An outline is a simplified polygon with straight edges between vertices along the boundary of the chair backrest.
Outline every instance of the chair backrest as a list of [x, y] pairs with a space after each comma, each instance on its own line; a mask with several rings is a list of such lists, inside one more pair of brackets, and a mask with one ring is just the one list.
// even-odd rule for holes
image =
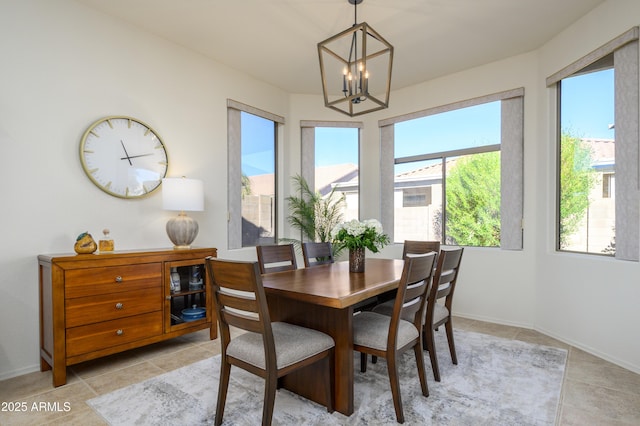
[[305, 266], [306, 267], [316, 266], [329, 263], [334, 263], [334, 260], [332, 246], [330, 242], [304, 242], [302, 245], [302, 249]]
[[436, 269], [433, 278], [433, 284], [428, 297], [427, 314], [427, 325], [429, 321], [433, 322], [433, 315], [435, 311], [433, 307], [438, 300], [446, 296], [445, 305], [451, 315], [451, 309], [453, 296], [462, 258], [464, 247], [459, 247], [452, 249], [442, 249], [438, 258]]
[[291, 270], [297, 269], [297, 264], [294, 246], [293, 244], [287, 244], [283, 245], [272, 245], [256, 246], [259, 267], [261, 274]]
[[432, 251], [436, 253], [436, 262], [437, 260], [437, 255], [440, 251], [440, 247], [441, 245], [440, 241], [431, 241], [409, 240], [404, 240], [402, 259], [403, 259], [409, 254], [422, 254], [432, 252]]
[[230, 334], [230, 326], [236, 327], [243, 330], [261, 334], [265, 344], [266, 366], [275, 368], [276, 364], [275, 346], [269, 313], [259, 268], [257, 262], [223, 260], [208, 256], [206, 260], [206, 268], [209, 280], [211, 282], [213, 302], [219, 324], [223, 356], [226, 354], [226, 349], [231, 339]]
[[394, 347], [400, 318], [411, 319], [418, 330], [422, 328], [422, 320], [426, 306], [426, 299], [428, 291], [431, 285], [434, 268], [433, 267], [436, 255], [435, 251], [423, 254], [411, 254], [406, 257], [402, 274], [396, 296], [391, 320], [388, 345], [394, 345], [387, 348]]

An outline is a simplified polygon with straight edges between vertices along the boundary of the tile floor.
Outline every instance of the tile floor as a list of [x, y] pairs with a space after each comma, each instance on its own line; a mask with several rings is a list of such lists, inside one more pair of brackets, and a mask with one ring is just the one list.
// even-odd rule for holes
[[[53, 389], [50, 372], [35, 372], [0, 382], [0, 425], [102, 425], [106, 423], [84, 402], [94, 397], [220, 353], [219, 340], [210, 341], [206, 330], [147, 347], [69, 367], [67, 385]], [[569, 354], [556, 425], [640, 425], [640, 375], [629, 371], [534, 331], [530, 330], [459, 318], [455, 318], [454, 323], [457, 328], [490, 334], [502, 337], [569, 349]]]

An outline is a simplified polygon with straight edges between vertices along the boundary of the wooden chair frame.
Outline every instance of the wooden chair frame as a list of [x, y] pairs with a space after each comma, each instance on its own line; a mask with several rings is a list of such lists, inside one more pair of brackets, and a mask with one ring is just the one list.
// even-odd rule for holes
[[[425, 397], [429, 395], [426, 377], [422, 344], [422, 319], [425, 313], [426, 305], [426, 296], [430, 287], [433, 273], [433, 265], [436, 254], [430, 253], [407, 257], [397, 292], [393, 313], [390, 319], [386, 348], [382, 350], [354, 343], [354, 350], [361, 353], [361, 372], [366, 372], [366, 362], [368, 354], [386, 359], [393, 400], [398, 423], [404, 423], [404, 417], [400, 391], [400, 385], [397, 370], [397, 362], [403, 352], [413, 348], [418, 369], [418, 374], [423, 394]], [[403, 318], [413, 318], [413, 324], [418, 332], [416, 337], [401, 347], [397, 345], [399, 326]], [[359, 315], [377, 315], [390, 318], [386, 315], [369, 312], [364, 312]], [[366, 316], [361, 317], [366, 320]]]
[[[283, 245], [268, 245], [256, 246], [257, 256], [261, 274], [284, 271], [297, 269], [297, 264], [294, 244], [285, 244]], [[268, 266], [272, 264], [277, 264], [274, 266]]]
[[[422, 254], [431, 252], [440, 253], [441, 241], [404, 240], [403, 249], [402, 260], [409, 254]], [[437, 256], [436, 261], [437, 263]]]
[[330, 242], [304, 242], [302, 245], [302, 250], [305, 267], [309, 267], [318, 266], [323, 264], [334, 263], [334, 260], [332, 246]]
[[[455, 249], [441, 250], [433, 278], [433, 283], [427, 299], [427, 306], [423, 334], [423, 346], [429, 353], [434, 377], [436, 381], [440, 381], [440, 375], [435, 346], [435, 337], [434, 333], [441, 325], [445, 325], [446, 334], [449, 348], [453, 364], [457, 366], [457, 358], [453, 333], [452, 314], [452, 302], [464, 248], [460, 247]], [[448, 311], [447, 316], [437, 321], [434, 320], [437, 300], [445, 298], [444, 306]]]
[[[278, 379], [296, 370], [320, 361], [326, 363], [328, 368], [324, 385], [328, 411], [333, 413], [334, 385], [334, 346], [286, 367], [277, 368], [276, 346], [258, 262], [229, 261], [208, 257], [206, 261], [206, 268], [212, 287], [214, 304], [219, 323], [221, 343], [221, 370], [215, 418], [215, 426], [222, 423], [232, 364], [265, 379], [265, 388], [262, 421], [262, 425], [271, 425]], [[227, 349], [231, 341], [230, 326], [262, 335], [265, 354], [265, 369], [261, 368], [228, 354]]]

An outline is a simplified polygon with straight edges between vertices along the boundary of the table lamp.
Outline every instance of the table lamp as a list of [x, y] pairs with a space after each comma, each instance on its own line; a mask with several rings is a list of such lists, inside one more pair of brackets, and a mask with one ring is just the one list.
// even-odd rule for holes
[[195, 239], [198, 233], [199, 227], [196, 220], [186, 215], [185, 211], [204, 211], [204, 199], [203, 182], [199, 180], [183, 178], [164, 178], [162, 181], [162, 197], [164, 210], [172, 210], [180, 212], [177, 217], [170, 219], [166, 225], [166, 231], [169, 238], [174, 243], [174, 249], [187, 249], [191, 248], [191, 244]]

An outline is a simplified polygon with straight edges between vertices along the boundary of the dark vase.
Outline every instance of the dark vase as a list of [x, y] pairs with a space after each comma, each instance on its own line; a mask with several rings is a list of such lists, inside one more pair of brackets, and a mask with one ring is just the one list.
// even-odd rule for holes
[[354, 248], [349, 250], [349, 272], [355, 272], [360, 273], [364, 272], [365, 266], [365, 248]]

